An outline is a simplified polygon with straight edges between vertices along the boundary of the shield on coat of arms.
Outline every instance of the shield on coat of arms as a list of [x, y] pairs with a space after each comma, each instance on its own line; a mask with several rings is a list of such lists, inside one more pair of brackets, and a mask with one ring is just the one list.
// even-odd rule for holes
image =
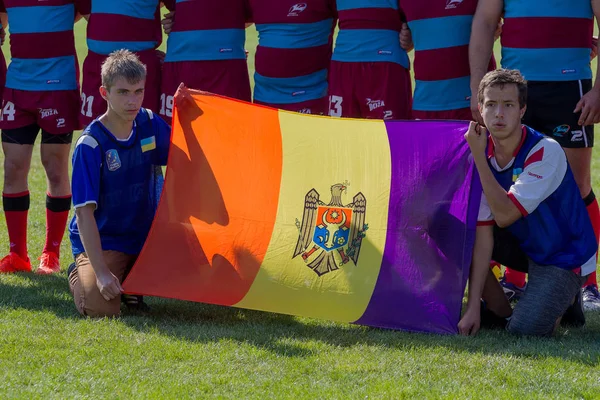
[[292, 259], [300, 255], [307, 266], [320, 276], [337, 269], [352, 261], [357, 264], [363, 239], [369, 226], [365, 223], [366, 199], [362, 193], [357, 193], [353, 198], [353, 202], [345, 205], [342, 202], [342, 195], [347, 189], [347, 185], [341, 184], [336, 184], [331, 187], [332, 199], [327, 205], [319, 199], [320, 195], [315, 189], [311, 189], [305, 197], [304, 210], [302, 222], [297, 220], [296, 224], [299, 230], [299, 237]]

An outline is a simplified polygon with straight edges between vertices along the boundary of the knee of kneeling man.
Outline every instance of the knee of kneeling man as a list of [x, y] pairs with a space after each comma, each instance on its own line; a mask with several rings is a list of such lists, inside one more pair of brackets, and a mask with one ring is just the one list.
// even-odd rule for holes
[[535, 320], [521, 321], [515, 321], [511, 320], [507, 326], [507, 331], [512, 334], [520, 336], [552, 336], [554, 329], [554, 323], [547, 327], [545, 325], [547, 324], [537, 324]]
[[90, 318], [119, 317], [120, 315], [120, 301], [116, 305], [110, 304], [101, 304], [91, 305], [87, 304], [83, 309], [83, 312], [80, 311], [81, 314]]

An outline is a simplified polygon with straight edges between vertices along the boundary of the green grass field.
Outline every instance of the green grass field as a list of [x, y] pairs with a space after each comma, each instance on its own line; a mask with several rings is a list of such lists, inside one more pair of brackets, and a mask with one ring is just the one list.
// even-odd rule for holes
[[[449, 398], [600, 398], [600, 315], [588, 315], [588, 324], [584, 329], [562, 330], [552, 339], [514, 338], [502, 332], [487, 331], [474, 338], [454, 337], [387, 331], [317, 320], [163, 299], [147, 299], [152, 309], [151, 315], [126, 315], [119, 319], [90, 320], [79, 317], [70, 297], [65, 271], [70, 261], [70, 247], [65, 240], [62, 249], [62, 274], [50, 277], [22, 274], [0, 276], [0, 398], [215, 398]], [[31, 202], [28, 243], [32, 260], [40, 255], [45, 236], [44, 173], [36, 153], [30, 176]], [[79, 22], [76, 28], [80, 63], [86, 54], [84, 36], [85, 22]], [[250, 63], [253, 71], [253, 51], [257, 42], [255, 31], [249, 30], [247, 49], [251, 50]], [[0, 218], [0, 243], [6, 252], [8, 245], [5, 222]], [[593, 163], [595, 187], [600, 188], [600, 165]]]

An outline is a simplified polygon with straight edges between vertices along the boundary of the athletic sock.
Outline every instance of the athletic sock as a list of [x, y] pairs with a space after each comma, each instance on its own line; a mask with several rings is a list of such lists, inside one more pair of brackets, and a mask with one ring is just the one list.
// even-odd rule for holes
[[71, 195], [54, 197], [47, 194], [46, 199], [46, 240], [43, 252], [53, 252], [58, 256], [60, 251], [60, 247], [64, 234], [68, 218], [69, 211], [71, 206]]
[[3, 207], [5, 215], [9, 239], [10, 245], [10, 251], [16, 253], [24, 260], [28, 260], [27, 247], [27, 224], [28, 212], [30, 204], [30, 195], [28, 190], [24, 192], [9, 194], [3, 193]]
[[[593, 189], [584, 199], [588, 214], [590, 218], [596, 239], [597, 244], [600, 236], [600, 209], [595, 195]], [[591, 285], [598, 287], [597, 280], [596, 271], [589, 275], [585, 283], [584, 282], [584, 287]]]

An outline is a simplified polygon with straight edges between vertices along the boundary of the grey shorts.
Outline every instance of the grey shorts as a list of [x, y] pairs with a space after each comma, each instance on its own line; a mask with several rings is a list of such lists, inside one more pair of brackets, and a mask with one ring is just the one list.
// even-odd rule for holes
[[507, 326], [507, 330], [512, 333], [522, 335], [547, 336], [552, 335], [557, 321], [572, 303], [577, 293], [581, 288], [585, 280], [579, 273], [553, 266], [541, 266], [530, 260], [528, 270], [529, 276], [527, 286], [523, 295], [515, 307], [511, 318]]

